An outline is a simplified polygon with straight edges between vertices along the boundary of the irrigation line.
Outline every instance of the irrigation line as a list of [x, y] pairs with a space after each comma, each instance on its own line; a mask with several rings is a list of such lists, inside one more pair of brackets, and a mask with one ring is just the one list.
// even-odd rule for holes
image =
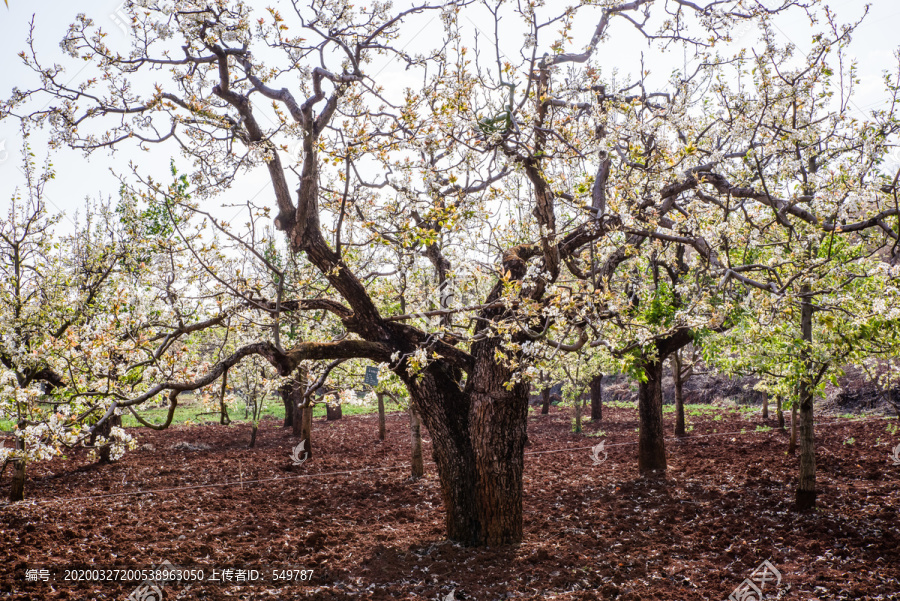
[[[283, 477], [264, 478], [251, 480], [241, 480], [221, 483], [192, 485], [188, 486], [114, 493], [100, 495], [77, 497], [66, 497], [22, 502], [23, 505], [42, 505], [57, 502], [67, 502], [166, 493], [188, 490], [234, 486], [241, 486], [266, 482], [295, 480], [307, 478], [335, 476], [378, 471], [388, 471], [398, 469], [409, 469], [408, 463], [394, 466], [365, 468], [360, 469], [329, 472], [322, 472]], [[774, 428], [770, 430], [747, 432], [735, 432], [704, 434], [681, 438], [675, 437], [666, 438], [665, 441], [675, 441], [688, 442], [705, 438], [724, 436], [739, 436], [771, 432]], [[524, 455], [538, 455], [581, 451], [593, 449], [593, 445], [550, 450], [525, 452]], [[846, 424], [850, 422], [881, 421], [895, 418], [887, 417], [872, 417], [874, 418], [850, 419], [815, 424], [817, 428], [838, 424]], [[604, 447], [632, 446], [639, 443], [635, 441], [609, 444]], [[435, 465], [432, 461], [428, 465]]]

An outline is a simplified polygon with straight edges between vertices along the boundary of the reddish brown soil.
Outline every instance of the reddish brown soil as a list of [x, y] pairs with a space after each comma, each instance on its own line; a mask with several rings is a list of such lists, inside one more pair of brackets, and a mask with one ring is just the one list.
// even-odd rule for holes
[[[636, 474], [634, 410], [606, 409], [604, 423], [587, 426], [587, 434], [601, 427], [608, 435], [608, 459], [595, 466], [588, 450], [544, 452], [592, 446], [598, 439], [570, 433], [570, 416], [555, 409], [550, 416], [530, 416], [525, 483], [525, 540], [520, 546], [470, 550], [443, 540], [442, 511], [433, 464], [426, 464], [427, 477], [417, 482], [408, 481], [408, 432], [403, 415], [389, 415], [387, 443], [377, 442], [375, 416], [351, 416], [337, 422], [314, 422], [315, 456], [297, 469], [290, 466], [289, 452], [295, 441], [274, 422], [263, 423], [256, 449], [246, 449], [250, 427], [216, 425], [133, 431], [141, 445], [151, 443], [156, 450], [136, 450], [115, 465], [90, 467], [83, 455], [32, 466], [25, 502], [0, 508], [0, 599], [125, 599], [136, 583], [25, 582], [25, 568], [62, 569], [80, 562], [117, 569], [155, 566], [165, 560], [182, 567], [226, 568], [255, 567], [264, 572], [287, 567], [315, 569], [310, 584], [223, 584], [165, 585], [167, 599], [446, 599], [490, 601], [504, 599], [724, 600], [763, 560], [770, 559], [784, 577], [780, 592], [783, 599], [900, 599], [900, 469], [888, 458], [900, 435], [890, 436], [883, 421], [827, 423], [818, 429], [819, 508], [802, 517], [791, 512], [798, 458], [786, 455], [787, 437], [777, 431], [753, 432], [760, 421], [730, 414], [719, 421], [695, 417], [693, 434], [685, 441], [667, 441], [670, 471], [664, 481], [641, 480]], [[223, 483], [235, 484], [138, 495], [108, 496], [116, 493]], [[179, 441], [208, 444], [210, 450], [180, 451], [169, 448]], [[0, 483], [5, 494], [9, 470]]]

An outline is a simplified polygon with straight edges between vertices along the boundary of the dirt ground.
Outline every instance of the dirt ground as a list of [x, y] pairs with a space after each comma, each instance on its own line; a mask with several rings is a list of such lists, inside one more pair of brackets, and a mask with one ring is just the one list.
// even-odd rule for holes
[[[770, 570], [759, 583], [766, 598], [900, 600], [900, 467], [889, 458], [900, 437], [887, 431], [887, 420], [853, 421], [824, 416], [817, 432], [819, 509], [802, 517], [791, 512], [798, 458], [786, 455], [787, 437], [776, 429], [757, 433], [758, 417], [731, 413], [716, 422], [711, 415], [691, 418], [695, 428], [684, 441], [666, 440], [670, 469], [664, 481], [636, 477], [636, 410], [606, 408], [603, 423], [587, 425], [585, 433], [606, 432], [605, 449], [592, 455], [590, 448], [602, 439], [571, 433], [569, 413], [554, 408], [549, 416], [530, 415], [525, 474], [525, 541], [506, 548], [468, 549], [443, 540], [442, 511], [434, 465], [426, 462], [426, 478], [408, 481], [409, 432], [404, 414], [389, 415], [387, 442], [378, 442], [375, 415], [351, 416], [336, 422], [314, 421], [314, 456], [299, 467], [291, 466], [290, 452], [296, 441], [274, 421], [263, 422], [256, 449], [248, 449], [249, 427], [212, 425], [133, 431], [142, 446], [115, 465], [92, 466], [83, 455], [32, 465], [24, 502], [0, 507], [0, 599], [158, 599], [160, 590], [166, 599], [425, 599], [490, 601], [504, 599], [724, 601], [767, 559], [778, 572], [780, 583]], [[81, 565], [113, 571], [156, 567], [165, 561], [185, 569], [204, 569], [204, 581], [163, 583], [66, 581], [66, 570]], [[212, 571], [256, 569], [258, 578], [252, 582], [211, 582]], [[26, 582], [27, 569], [50, 569], [49, 581]], [[191, 450], [171, 448], [185, 442], [205, 448]], [[275, 583], [272, 570], [292, 581]], [[9, 469], [0, 483], [4, 494], [9, 482]]]

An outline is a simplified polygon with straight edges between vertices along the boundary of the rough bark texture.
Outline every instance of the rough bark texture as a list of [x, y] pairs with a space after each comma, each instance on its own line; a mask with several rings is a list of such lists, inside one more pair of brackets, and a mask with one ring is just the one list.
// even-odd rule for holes
[[779, 424], [779, 428], [783, 431], [785, 430], [785, 419], [783, 409], [783, 404], [782, 397], [778, 396], [776, 399], [776, 411], [777, 419]]
[[590, 385], [591, 407], [591, 421], [602, 421], [602, 386], [603, 374], [599, 373], [592, 378]]
[[386, 434], [386, 423], [385, 414], [384, 397], [383, 393], [377, 393], [378, 419], [378, 436], [380, 441], [384, 441]]
[[250, 441], [247, 448], [254, 448], [256, 443], [257, 436], [258, 430], [258, 424], [253, 423], [251, 427], [252, 428]]
[[767, 420], [769, 417], [769, 398], [767, 393], [763, 399], [762, 412], [762, 418]]
[[413, 407], [409, 408], [411, 440], [411, 478], [415, 480], [424, 476], [424, 468], [421, 431], [421, 422]]
[[467, 391], [471, 389], [470, 430], [475, 456], [478, 498], [478, 515], [483, 531], [484, 544], [492, 546], [521, 542], [523, 531], [523, 475], [528, 403], [528, 386], [520, 383], [507, 389], [505, 385], [510, 378], [510, 372], [495, 360], [495, 351], [500, 345], [494, 338], [475, 343], [473, 347], [476, 363]]
[[550, 387], [546, 387], [542, 389], [542, 405], [541, 414], [545, 415], [549, 414], [550, 400]]
[[640, 383], [639, 390], [639, 410], [640, 424], [638, 456], [638, 464], [639, 472], [643, 475], [664, 474], [667, 468], [664, 439], [662, 403], [662, 363], [659, 359], [652, 362], [648, 359], [643, 364], [646, 381]]
[[461, 391], [455, 378], [440, 366], [432, 364], [419, 382], [407, 377], [406, 383], [411, 395], [411, 401], [428, 430], [432, 441], [432, 456], [435, 461], [440, 483], [442, 500], [446, 512], [445, 519], [447, 536], [451, 540], [469, 545], [482, 544], [482, 529], [478, 517], [474, 455], [468, 427], [469, 398]]

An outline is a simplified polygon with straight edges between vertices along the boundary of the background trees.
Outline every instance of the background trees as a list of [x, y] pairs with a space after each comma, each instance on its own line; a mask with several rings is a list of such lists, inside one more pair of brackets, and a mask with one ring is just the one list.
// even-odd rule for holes
[[[99, 214], [88, 212], [86, 223], [77, 226], [74, 234], [59, 239], [53, 230], [61, 217], [49, 215], [43, 196], [45, 183], [54, 176], [49, 163], [40, 171], [26, 143], [24, 165], [25, 187], [12, 198], [5, 216], [0, 222], [0, 323], [0, 383], [0, 415], [14, 423], [15, 450], [3, 449], [3, 470], [11, 462], [14, 472], [10, 500], [23, 499], [27, 462], [59, 455], [63, 448], [84, 442], [92, 427], [105, 412], [105, 396], [116, 383], [121, 354], [127, 352], [118, 337], [124, 329], [117, 317], [114, 275], [125, 252], [102, 223], [106, 209], [101, 206]], [[108, 458], [119, 458], [132, 438], [119, 428], [107, 428], [104, 436], [93, 436], [90, 441]]]

